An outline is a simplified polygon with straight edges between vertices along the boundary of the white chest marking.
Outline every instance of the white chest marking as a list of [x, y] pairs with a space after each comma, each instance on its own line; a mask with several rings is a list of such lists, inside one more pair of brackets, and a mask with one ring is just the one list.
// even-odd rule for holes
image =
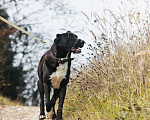
[[68, 68], [68, 62], [63, 63], [65, 64], [59, 64], [59, 66], [57, 67], [55, 72], [53, 73], [52, 74], [51, 76], [50, 74], [50, 78], [53, 89], [59, 89], [61, 81], [65, 78], [66, 78], [66, 76]]

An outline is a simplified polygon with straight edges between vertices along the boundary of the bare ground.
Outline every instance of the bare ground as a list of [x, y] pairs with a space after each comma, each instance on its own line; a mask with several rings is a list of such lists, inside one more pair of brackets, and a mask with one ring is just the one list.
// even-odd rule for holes
[[4, 105], [0, 105], [0, 120], [40, 120], [38, 119], [39, 115], [39, 107], [35, 107], [21, 106], [12, 106]]

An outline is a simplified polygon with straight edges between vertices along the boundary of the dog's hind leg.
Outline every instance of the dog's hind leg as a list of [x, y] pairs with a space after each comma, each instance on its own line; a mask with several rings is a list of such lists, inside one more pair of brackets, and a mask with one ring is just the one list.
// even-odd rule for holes
[[44, 93], [43, 84], [41, 80], [38, 80], [38, 88], [40, 92], [40, 114], [39, 119], [45, 119], [46, 118], [44, 110]]

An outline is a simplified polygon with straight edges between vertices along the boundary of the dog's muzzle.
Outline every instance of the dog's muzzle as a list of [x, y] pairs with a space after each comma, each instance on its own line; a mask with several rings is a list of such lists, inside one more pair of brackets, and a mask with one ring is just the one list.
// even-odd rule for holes
[[83, 47], [85, 42], [83, 40], [79, 39], [77, 39], [75, 43], [74, 47], [71, 48], [71, 52], [77, 53], [81, 53], [81, 49], [79, 49]]

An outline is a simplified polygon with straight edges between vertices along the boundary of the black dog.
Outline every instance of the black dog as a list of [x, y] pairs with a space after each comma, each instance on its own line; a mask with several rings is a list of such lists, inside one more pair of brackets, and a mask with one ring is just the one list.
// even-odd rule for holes
[[[40, 93], [40, 114], [39, 118], [41, 119], [45, 119], [46, 118], [44, 110], [44, 93], [45, 95], [46, 110], [47, 112], [48, 118], [50, 118], [60, 120], [62, 119], [62, 110], [65, 96], [66, 92], [66, 87], [69, 81], [70, 72], [71, 62], [74, 59], [72, 58], [71, 57], [71, 53], [79, 53], [82, 51], [78, 48], [82, 48], [83, 47], [85, 42], [77, 37], [78, 36], [74, 34], [69, 31], [68, 32], [61, 34], [57, 34], [53, 44], [50, 50], [47, 51], [42, 57], [39, 64], [38, 71], [39, 80], [38, 82], [38, 86]], [[58, 98], [59, 98], [59, 103], [57, 112], [57, 116], [56, 116], [54, 108], [55, 107], [55, 103]], [[52, 88], [54, 89], [54, 93], [50, 101], [50, 93]]]

